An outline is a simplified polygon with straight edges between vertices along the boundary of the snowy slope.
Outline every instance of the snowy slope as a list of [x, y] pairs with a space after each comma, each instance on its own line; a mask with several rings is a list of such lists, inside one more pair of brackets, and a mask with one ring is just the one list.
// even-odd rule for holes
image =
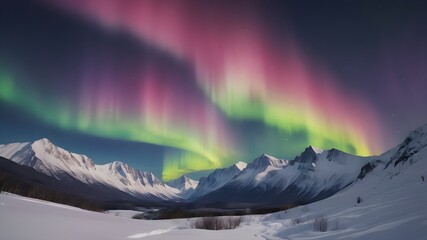
[[184, 175], [174, 180], [168, 182], [165, 184], [172, 188], [177, 189], [177, 194], [184, 198], [186, 198], [193, 193], [196, 188], [198, 184], [198, 181], [192, 179]]
[[229, 239], [245, 239], [250, 240], [263, 239], [256, 236], [262, 227], [260, 224], [256, 225], [246, 225], [231, 231], [215, 231], [192, 229], [187, 228], [188, 223], [188, 219], [164, 220], [136, 220], [114, 215], [87, 211], [65, 205], [58, 204], [17, 196], [0, 194], [0, 238], [11, 240], [19, 239], [44, 240], [73, 240], [77, 239], [82, 240], [92, 240], [96, 239], [109, 240], [142, 239], [168, 239], [181, 240], [202, 239], [206, 240]]
[[175, 194], [173, 189], [165, 185], [151, 173], [138, 171], [125, 164], [120, 162], [115, 162], [103, 165], [95, 165], [90, 158], [84, 155], [73, 153], [56, 146], [47, 139], [43, 138], [32, 143], [16, 143], [0, 145], [0, 155], [13, 161], [19, 164], [31, 167], [38, 171], [62, 181], [74, 181], [75, 179], [88, 185], [105, 186], [114, 188], [140, 198], [156, 200], [154, 199], [158, 198], [166, 200], [179, 199], [179, 197]]
[[[427, 209], [424, 205], [427, 201], [427, 124], [411, 133], [407, 139], [401, 144], [387, 152], [377, 158], [376, 166], [361, 179], [358, 179], [355, 183], [329, 198], [304, 206], [268, 215], [260, 219], [265, 225], [263, 236], [269, 239], [380, 239], [427, 239]], [[313, 232], [313, 219], [322, 215], [328, 222], [328, 232]], [[292, 223], [295, 218], [301, 219], [304, 223], [298, 224]], [[357, 203], [359, 197], [361, 202]]]
[[243, 162], [239, 162], [227, 168], [217, 169], [207, 176], [200, 179], [197, 187], [193, 193], [190, 197], [192, 199], [196, 199], [217, 189], [221, 187], [227, 183], [237, 175], [244, 169], [246, 168], [247, 164]]

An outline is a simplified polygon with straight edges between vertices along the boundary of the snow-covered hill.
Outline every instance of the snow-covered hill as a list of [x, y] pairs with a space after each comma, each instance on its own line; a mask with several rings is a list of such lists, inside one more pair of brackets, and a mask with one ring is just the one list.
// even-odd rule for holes
[[46, 138], [44, 138], [31, 143], [16, 143], [0, 145], [0, 155], [13, 161], [19, 164], [31, 167], [40, 172], [62, 181], [73, 181], [77, 180], [88, 185], [95, 186], [98, 188], [106, 187], [120, 190], [138, 198], [150, 200], [162, 199], [163, 200], [171, 200], [180, 199], [174, 190], [155, 177], [152, 173], [139, 171], [132, 168], [126, 164], [119, 162], [115, 162], [103, 165], [95, 165], [90, 158], [84, 155], [73, 153], [56, 146]]

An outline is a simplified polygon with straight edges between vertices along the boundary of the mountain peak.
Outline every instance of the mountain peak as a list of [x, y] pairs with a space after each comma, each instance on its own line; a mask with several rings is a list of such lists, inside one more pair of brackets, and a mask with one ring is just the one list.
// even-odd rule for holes
[[185, 175], [184, 174], [183, 179], [186, 183], [189, 183], [193, 185], [195, 183], [197, 186], [198, 181], [195, 180], [190, 178]]
[[238, 169], [242, 171], [244, 169], [247, 167], [247, 163], [240, 161], [234, 164]]
[[324, 150], [314, 146], [310, 145], [308, 148], [315, 152], [317, 154], [321, 154]]
[[323, 152], [324, 151], [320, 149], [312, 146], [308, 146], [301, 154], [294, 159], [294, 162], [307, 163], [312, 163], [316, 161], [318, 157], [317, 155]]
[[62, 161], [65, 164], [72, 164], [88, 168], [94, 167], [94, 164], [90, 158], [85, 155], [71, 152], [62, 148], [57, 146], [47, 138], [42, 138], [40, 139], [28, 144], [34, 153], [36, 157], [40, 159], [46, 164], [48, 163], [45, 161], [54, 161], [50, 163], [55, 165]]
[[217, 169], [207, 176], [200, 179], [194, 193], [191, 196], [191, 198], [194, 198], [202, 196], [223, 186], [236, 176], [241, 173], [243, 169], [246, 169], [247, 164], [243, 162], [239, 162], [227, 168], [223, 168]]
[[109, 170], [115, 172], [113, 171], [119, 172], [123, 174], [126, 174], [124, 173], [128, 172], [128, 168], [130, 168], [126, 164], [119, 161], [113, 161], [113, 162], [109, 164]]
[[168, 182], [177, 182], [184, 183], [190, 181], [194, 181], [194, 180], [190, 178], [185, 175], [184, 175], [180, 176], [180, 177], [170, 181]]
[[182, 175], [182, 176], [174, 180], [168, 182], [167, 185], [173, 188], [175, 188], [185, 192], [189, 190], [193, 190], [197, 187], [198, 183], [198, 181], [192, 179], [186, 176], [187, 175]]
[[422, 126], [411, 132], [407, 138], [399, 145], [395, 148], [396, 153], [394, 155], [388, 163], [386, 167], [393, 162], [395, 167], [400, 163], [404, 163], [410, 159], [412, 164], [415, 160], [411, 157], [415, 154], [419, 152], [419, 151], [427, 146], [427, 124]]
[[40, 146], [49, 147], [55, 146], [49, 139], [45, 138], [40, 138], [42, 139], [39, 139], [33, 142], [32, 145]]
[[43, 138], [37, 140], [34, 142], [39, 142], [52, 143], [48, 138], [43, 137]]
[[427, 124], [425, 124], [423, 125], [417, 129], [416, 128], [416, 132], [418, 130], [419, 131], [423, 131], [421, 132], [427, 133]]
[[272, 156], [265, 153], [264, 153], [259, 157], [261, 157], [265, 158], [263, 157], [267, 158], [274, 159], [276, 158]]
[[427, 124], [416, 129], [410, 133], [408, 138], [406, 138], [410, 140], [404, 140], [406, 141], [418, 139], [421, 140], [421, 139], [425, 139], [426, 142], [427, 140]]
[[278, 167], [282, 167], [287, 162], [284, 160], [282, 160], [275, 157], [271, 156], [267, 154], [262, 154], [261, 156], [257, 158], [252, 162], [247, 165], [247, 169], [264, 169], [269, 166]]
[[118, 161], [113, 161], [111, 164], [111, 166], [115, 168], [123, 166], [126, 166], [126, 164], [122, 162]]

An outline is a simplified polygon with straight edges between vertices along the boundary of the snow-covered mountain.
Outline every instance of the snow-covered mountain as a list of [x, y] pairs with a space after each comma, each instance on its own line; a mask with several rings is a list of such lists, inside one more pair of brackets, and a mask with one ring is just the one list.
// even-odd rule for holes
[[309, 145], [301, 155], [290, 161], [280, 159], [264, 154], [253, 161], [242, 171], [221, 187], [208, 193], [199, 200], [205, 202], [223, 203], [229, 206], [231, 202], [236, 205], [255, 206], [265, 205], [274, 206], [280, 206], [286, 204], [302, 204], [319, 200], [330, 196], [347, 186], [356, 180], [360, 173], [362, 167], [372, 160], [372, 158], [354, 156], [335, 149], [327, 150], [322, 150]]
[[174, 180], [167, 182], [166, 184], [171, 187], [175, 189], [177, 189], [177, 194], [185, 198], [192, 194], [196, 188], [199, 182], [190, 178], [185, 175], [182, 176]]
[[22, 165], [28, 166], [42, 173], [62, 181], [77, 181], [99, 188], [105, 186], [111, 189], [116, 189], [141, 199], [154, 201], [158, 199], [175, 202], [187, 198], [190, 202], [207, 203], [226, 203], [230, 202], [246, 206], [267, 204], [271, 205], [289, 203], [303, 203], [315, 201], [330, 196], [351, 183], [359, 176], [361, 170], [367, 163], [371, 164], [370, 159], [350, 155], [334, 149], [325, 151], [311, 146], [306, 149], [301, 155], [290, 161], [277, 158], [264, 154], [249, 164], [239, 162], [227, 168], [217, 169], [206, 177], [202, 178], [197, 182], [184, 176], [165, 185], [151, 173], [136, 170], [121, 162], [115, 162], [103, 165], [96, 165], [87, 156], [73, 153], [56, 146], [47, 139], [41, 139], [31, 143], [17, 143], [0, 145], [0, 155]]
[[31, 167], [36, 170], [47, 175], [62, 181], [73, 181], [77, 180], [88, 185], [96, 186], [98, 188], [105, 186], [111, 189], [116, 189], [141, 199], [154, 200], [158, 199], [165, 200], [171, 200], [180, 199], [174, 190], [155, 177], [152, 173], [139, 171], [132, 168], [126, 164], [119, 162], [115, 162], [103, 165], [95, 165], [91, 159], [84, 155], [73, 153], [56, 146], [46, 138], [28, 143], [16, 143], [0, 145], [0, 156], [7, 158], [19, 164]]
[[159, 200], [175, 203], [180, 202], [184, 204], [190, 203], [194, 206], [204, 206], [251, 207], [278, 207], [288, 204], [304, 204], [320, 200], [331, 196], [348, 186], [370, 175], [372, 171], [380, 169], [389, 169], [391, 177], [399, 174], [399, 168], [390, 168], [410, 164], [420, 160], [427, 148], [427, 125], [412, 132], [404, 142], [380, 156], [360, 157], [345, 153], [336, 149], [324, 150], [311, 146], [307, 147], [300, 155], [291, 160], [280, 159], [264, 154], [248, 164], [239, 162], [227, 168], [217, 169], [206, 177], [201, 178], [199, 182], [195, 181], [184, 176], [165, 184], [150, 173], [136, 170], [121, 162], [115, 162], [103, 165], [95, 165], [90, 158], [84, 155], [72, 153], [56, 146], [46, 139], [42, 139], [31, 143], [17, 143], [0, 145], [0, 156], [4, 157], [22, 165], [28, 166], [40, 172], [64, 182], [71, 182], [75, 181], [101, 189], [106, 193], [114, 189], [122, 193], [128, 194], [136, 198], [154, 201]]
[[[267, 239], [379, 239], [427, 239], [427, 232], [425, 228], [427, 219], [427, 209], [425, 205], [427, 198], [427, 124], [412, 132], [402, 143], [383, 154], [377, 157], [373, 157], [366, 163], [357, 180], [343, 190], [328, 198], [311, 204], [264, 216], [259, 221], [268, 227], [263, 237]], [[320, 216], [328, 222], [327, 232], [313, 232], [313, 221]], [[295, 219], [299, 219], [302, 223], [295, 223]]]
[[247, 164], [243, 162], [239, 162], [227, 168], [217, 169], [210, 174], [206, 177], [201, 178], [198, 183], [197, 187], [193, 193], [189, 197], [192, 199], [196, 199], [213, 191], [221, 187], [227, 183], [236, 176], [244, 169], [246, 168]]
[[[411, 164], [426, 156], [418, 153], [427, 150], [427, 124], [410, 133], [403, 143], [379, 156], [364, 157], [356, 156], [335, 149], [325, 150], [310, 146], [293, 160], [283, 160], [264, 154], [247, 165], [247, 167], [233, 177], [223, 181], [221, 186], [204, 194], [194, 201], [213, 203], [226, 206], [280, 206], [286, 204], [304, 204], [320, 200], [331, 196], [357, 181], [364, 178], [379, 166], [383, 169], [408, 162]], [[399, 174], [398, 169], [397, 172], [388, 175]]]
[[[416, 162], [423, 159], [427, 158], [427, 124], [411, 132], [408, 137], [404, 141], [404, 142], [387, 152], [381, 156], [383, 160], [388, 160], [387, 166], [392, 165], [395, 167], [400, 164], [403, 165], [408, 162], [411, 165]], [[387, 157], [391, 155], [390, 159]]]

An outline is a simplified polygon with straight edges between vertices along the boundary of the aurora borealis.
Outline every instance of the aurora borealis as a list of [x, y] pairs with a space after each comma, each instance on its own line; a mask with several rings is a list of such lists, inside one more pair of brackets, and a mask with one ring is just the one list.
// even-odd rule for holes
[[[113, 140], [122, 147], [133, 145], [132, 156], [125, 152], [115, 155], [137, 167], [152, 166], [150, 170], [169, 180], [186, 173], [223, 167], [238, 161], [250, 161], [264, 151], [279, 157], [292, 158], [310, 144], [322, 148], [336, 148], [359, 155], [379, 154], [391, 147], [411, 129], [427, 121], [427, 62], [426, 31], [422, 31], [427, 19], [424, 15], [425, 3], [406, 4], [402, 1], [350, 1], [345, 4], [332, 1], [287, 1], [194, 1], [53, 0], [35, 1], [5, 1], [1, 3], [0, 48], [0, 100], [2, 109], [2, 141], [34, 140], [42, 137], [39, 132], [15, 133], [23, 128], [10, 122], [25, 116], [27, 122], [36, 122], [60, 132], [55, 140], [60, 142], [72, 134], [80, 134], [78, 138], [105, 141]], [[114, 150], [106, 148], [86, 153], [96, 161]], [[73, 143], [70, 150], [83, 152], [82, 143]], [[18, 109], [16, 114], [3, 114], [11, 109]]]

